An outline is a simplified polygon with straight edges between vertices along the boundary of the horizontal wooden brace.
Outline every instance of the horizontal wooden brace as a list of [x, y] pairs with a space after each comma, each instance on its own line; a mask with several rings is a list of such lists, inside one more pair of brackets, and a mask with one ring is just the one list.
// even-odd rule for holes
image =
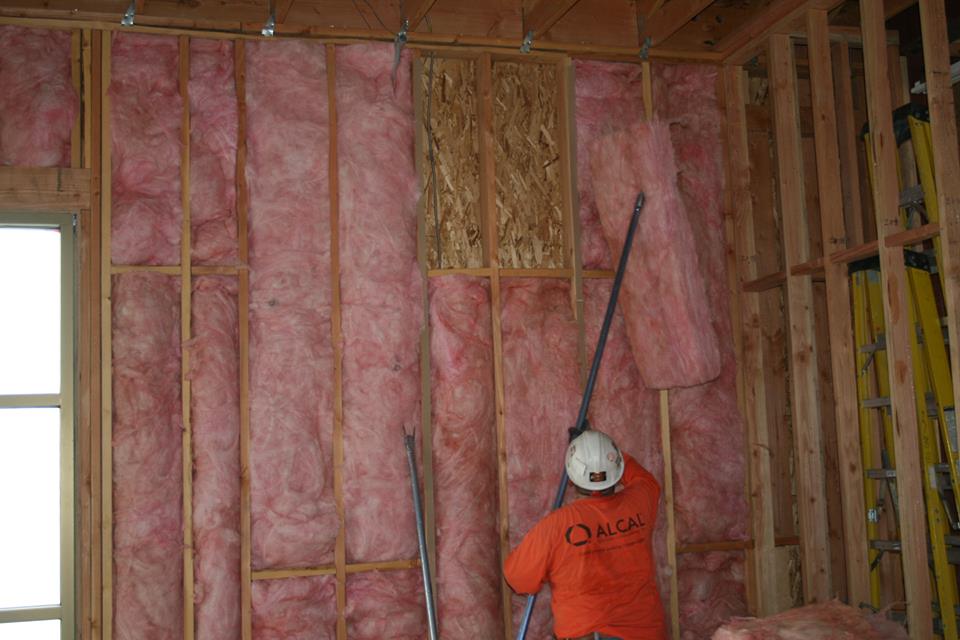
[[22, 211], [69, 212], [90, 208], [90, 169], [14, 167], [2, 166], [0, 170], [0, 209]]
[[[749, 540], [731, 541], [722, 541], [688, 544], [679, 546], [677, 550], [678, 554], [702, 553], [720, 551], [730, 551], [749, 550], [755, 548], [754, 540], [748, 539]], [[795, 546], [799, 544], [799, 536], [780, 536], [775, 538], [775, 546], [779, 547], [786, 546]]]
[[[308, 568], [276, 569], [253, 571], [252, 576], [253, 580], [266, 580], [329, 575], [336, 575], [336, 565], [330, 565], [321, 567]], [[405, 569], [416, 568], [420, 566], [420, 559], [413, 559], [377, 562], [346, 564], [346, 574], [360, 573], [374, 571], [401, 570]]]

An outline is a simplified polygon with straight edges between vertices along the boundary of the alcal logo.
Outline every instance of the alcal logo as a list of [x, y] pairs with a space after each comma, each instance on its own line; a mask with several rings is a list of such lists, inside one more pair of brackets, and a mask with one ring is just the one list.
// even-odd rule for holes
[[570, 526], [565, 533], [565, 539], [568, 544], [578, 547], [588, 544], [594, 540], [598, 542], [617, 536], [626, 535], [637, 532], [647, 525], [639, 512], [628, 517], [596, 524], [594, 527], [583, 523], [578, 523]]

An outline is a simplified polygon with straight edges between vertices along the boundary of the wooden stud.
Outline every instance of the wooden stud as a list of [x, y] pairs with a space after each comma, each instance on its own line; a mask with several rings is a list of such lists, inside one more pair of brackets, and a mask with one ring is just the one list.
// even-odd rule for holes
[[721, 39], [716, 48], [721, 54], [723, 61], [728, 64], [743, 64], [762, 52], [763, 44], [770, 35], [793, 32], [795, 26], [801, 23], [806, 11], [813, 9], [831, 10], [844, 0], [774, 0], [766, 10], [756, 13], [755, 17], [739, 29]]
[[669, 405], [669, 390], [663, 389], [659, 394], [661, 440], [663, 457], [663, 492], [664, 508], [667, 520], [666, 542], [667, 548], [667, 560], [670, 571], [670, 592], [669, 596], [671, 629], [673, 638], [680, 638], [679, 596], [677, 556], [677, 543], [673, 486], [673, 476]]
[[[830, 352], [836, 421], [836, 432], [842, 506], [848, 600], [853, 603], [870, 602], [869, 571], [866, 538], [866, 522], [859, 431], [853, 427], [858, 424], [858, 404], [855, 371], [852, 365], [855, 361], [849, 285], [845, 266], [827, 261], [823, 265], [826, 281]], [[846, 237], [834, 90], [827, 15], [825, 11], [810, 11], [807, 17], [811, 88], [823, 253], [846, 249]]]
[[[491, 269], [490, 284], [492, 337], [494, 352], [494, 372], [498, 474], [498, 527], [500, 538], [500, 559], [502, 567], [510, 551], [509, 524], [508, 475], [504, 410], [504, 381], [499, 261], [498, 252], [498, 213], [496, 203], [495, 168], [494, 164], [495, 142], [493, 125], [492, 60], [490, 54], [482, 54], [477, 62], [478, 129], [480, 145], [479, 151], [480, 167], [480, 209], [484, 227], [484, 249], [487, 266]], [[502, 612], [505, 629], [512, 629], [512, 618], [511, 591], [505, 580], [501, 580]]]
[[[192, 297], [190, 187], [190, 120], [189, 79], [190, 75], [189, 36], [179, 36], [179, 88], [182, 104], [181, 137], [181, 161], [180, 165], [182, 220], [181, 251], [181, 342], [185, 344], [192, 339]], [[193, 462], [190, 363], [190, 349], [182, 349], [181, 374], [181, 390], [183, 429], [182, 435], [183, 555], [183, 626], [184, 640], [192, 640], [195, 634], [194, 615], [194, 559], [193, 536]]]
[[[897, 463], [897, 485], [900, 510], [901, 554], [910, 638], [932, 638], [931, 588], [927, 557], [927, 540], [919, 446], [919, 430], [914, 400], [911, 342], [913, 328], [909, 318], [906, 295], [907, 283], [902, 248], [888, 248], [882, 241], [879, 246], [886, 337], [892, 405], [890, 410], [894, 428], [894, 451]], [[877, 236], [881, 238], [900, 230], [898, 185], [896, 163], [896, 145], [892, 125], [892, 108], [887, 77], [887, 57], [882, 2], [864, 2], [860, 7], [871, 145], [874, 159], [872, 192], [875, 207]]]
[[954, 397], [960, 397], [960, 345], [960, 163], [953, 91], [951, 84], [950, 56], [946, 28], [944, 0], [920, 0], [920, 11], [933, 158], [941, 234], [940, 248], [943, 271], [942, 277], [946, 306], [951, 360]]
[[[748, 486], [751, 508], [751, 531], [755, 544], [747, 556], [754, 597], [755, 615], [764, 616], [775, 614], [776, 575], [770, 568], [775, 566], [774, 549], [774, 527], [769, 434], [767, 427], [767, 411], [764, 384], [763, 332], [759, 296], [741, 292], [739, 296], [742, 332], [738, 369], [742, 378], [741, 404], [747, 431]], [[737, 259], [737, 274], [741, 287], [744, 282], [756, 279], [757, 266], [752, 203], [744, 89], [744, 73], [741, 67], [725, 67], [724, 82], [727, 127], [728, 170]]]
[[339, 231], [339, 179], [336, 89], [336, 47], [327, 44], [326, 50], [329, 136], [328, 166], [330, 199], [331, 285], [332, 302], [331, 317], [331, 336], [334, 360], [333, 433], [334, 494], [338, 521], [338, 530], [335, 545], [336, 602], [337, 612], [336, 634], [338, 640], [347, 640], [346, 612], [346, 575], [345, 514], [343, 472], [344, 457], [343, 416], [342, 324], [341, 307]]
[[840, 159], [840, 176], [843, 186], [843, 206], [845, 215], [847, 243], [858, 245], [863, 243], [863, 214], [861, 202], [857, 141], [858, 131], [854, 114], [849, 50], [849, 46], [845, 40], [833, 46], [832, 64], [834, 73], [836, 122]]
[[25, 212], [73, 211], [90, 208], [90, 168], [45, 168], [0, 166], [0, 210], [7, 209]]
[[[74, 30], [71, 34], [71, 74], [72, 84], [77, 95], [83, 97], [82, 73], [82, 31]], [[83, 109], [78, 109], [71, 133], [71, 168], [81, 168], [83, 159], [82, 133], [83, 119]]]
[[[814, 328], [812, 283], [808, 277], [787, 275], [786, 280], [787, 307], [790, 326], [790, 375], [797, 486], [797, 503], [800, 529], [804, 594], [805, 602], [827, 602], [832, 596], [832, 588], [824, 465], [818, 400], [819, 396]], [[784, 264], [788, 273], [791, 266], [808, 260], [809, 239], [804, 201], [804, 192], [794, 46], [789, 36], [775, 35], [770, 38], [769, 59], [777, 146], [778, 182], [783, 221]]]
[[112, 553], [113, 549], [112, 470], [112, 315], [111, 294], [112, 290], [111, 271], [111, 213], [112, 191], [110, 106], [109, 95], [112, 36], [108, 33], [104, 39], [98, 32], [98, 39], [101, 43], [100, 95], [101, 157], [101, 289], [100, 293], [101, 315], [101, 390], [102, 394], [101, 415], [101, 529], [102, 549], [101, 553], [102, 569], [101, 577], [102, 595], [102, 640], [112, 640], [113, 606], [113, 574]]
[[[239, 445], [240, 467], [240, 578], [241, 640], [252, 640], [252, 589], [251, 507], [250, 486], [250, 364], [249, 309], [250, 285], [248, 267], [239, 270], [238, 310], [239, 356], [239, 392], [240, 430]], [[237, 39], [234, 43], [234, 72], [238, 119], [235, 183], [238, 230], [238, 255], [240, 264], [249, 267], [248, 193], [245, 174], [247, 150], [246, 69], [245, 42]]]

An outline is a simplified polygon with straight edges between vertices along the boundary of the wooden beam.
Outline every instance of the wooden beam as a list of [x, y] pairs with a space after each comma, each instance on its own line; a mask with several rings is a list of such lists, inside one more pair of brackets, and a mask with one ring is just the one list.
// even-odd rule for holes
[[769, 290], [784, 284], [786, 279], [786, 275], [784, 271], [781, 271], [765, 275], [752, 280], [743, 282], [740, 288], [745, 292], [760, 292]]
[[672, 0], [644, 20], [643, 29], [640, 33], [641, 42], [648, 36], [651, 40], [651, 46], [659, 45], [683, 27], [714, 1], [712, 0]]
[[412, 0], [406, 4], [406, 17], [409, 23], [408, 28], [411, 31], [415, 30], [426, 17], [435, 4], [437, 0]]
[[960, 345], [960, 162], [953, 90], [951, 84], [950, 56], [947, 36], [944, 0], [920, 0], [920, 11], [933, 158], [940, 229], [940, 243], [942, 279], [946, 305], [952, 373], [954, 397], [960, 399]]
[[[849, 286], [849, 279], [844, 266], [824, 259], [823, 265], [826, 282], [826, 302], [828, 311], [829, 339], [836, 424], [837, 449], [842, 509], [848, 598], [851, 603], [870, 602], [869, 569], [865, 525], [866, 521], [859, 430], [852, 427], [858, 423], [858, 404], [855, 372], [851, 365], [855, 360]], [[820, 10], [812, 10], [807, 14], [808, 50], [821, 225], [822, 244], [824, 253], [846, 248], [846, 237], [834, 89], [827, 12]]]
[[[788, 275], [786, 279], [786, 302], [790, 327], [790, 375], [797, 486], [797, 503], [801, 543], [803, 587], [805, 603], [826, 602], [832, 597], [832, 588], [824, 465], [818, 400], [819, 392], [814, 327], [812, 282], [807, 277]], [[796, 72], [793, 41], [787, 35], [774, 35], [770, 37], [769, 56], [777, 150], [778, 182], [783, 220], [784, 265], [788, 274], [792, 266], [806, 261], [809, 253], [809, 238], [805, 207]]]
[[90, 208], [90, 170], [86, 168], [31, 168], [0, 166], [0, 210], [6, 209], [21, 211], [71, 212]]
[[918, 0], [883, 0], [885, 18], [889, 19], [917, 4]]
[[335, 504], [338, 520], [337, 538], [335, 543], [336, 609], [337, 613], [336, 632], [337, 640], [347, 640], [346, 607], [346, 526], [343, 471], [344, 459], [343, 408], [342, 326], [340, 276], [339, 225], [339, 212], [338, 115], [336, 101], [336, 46], [326, 45], [326, 59], [329, 137], [328, 172], [330, 202], [331, 302], [331, 336], [334, 362], [333, 379], [333, 472]]
[[[901, 555], [910, 637], [917, 640], [933, 637], [931, 585], [927, 556], [926, 518], [922, 485], [924, 475], [921, 468], [918, 425], [914, 394], [911, 343], [913, 328], [907, 309], [907, 283], [902, 248], [889, 248], [881, 241], [878, 247], [880, 261], [891, 400], [890, 412], [894, 427], [894, 450], [897, 463], [897, 484], [900, 512]], [[867, 101], [873, 162], [872, 194], [875, 207], [877, 236], [881, 239], [900, 230], [898, 183], [896, 161], [897, 147], [893, 132], [891, 99], [887, 71], [887, 47], [884, 36], [885, 18], [881, 2], [865, 2], [860, 4]]]
[[532, 32], [535, 39], [547, 33], [579, 0], [535, 0], [534, 4], [527, 10], [525, 6], [523, 18], [523, 35]]
[[795, 32], [801, 24], [807, 11], [812, 9], [831, 10], [844, 0], [775, 0], [765, 10], [758, 12], [756, 16], [739, 29], [725, 37], [714, 47], [721, 55], [724, 62], [728, 64], [743, 64], [762, 51], [763, 45], [770, 35]]
[[859, 133], [854, 113], [849, 48], [849, 44], [844, 41], [834, 45], [831, 60], [834, 74], [836, 122], [840, 159], [840, 175], [843, 188], [843, 205], [847, 243], [854, 245], [862, 244], [864, 237], [857, 141]]
[[[751, 510], [751, 534], [756, 544], [746, 557], [754, 596], [754, 615], [765, 616], [775, 613], [776, 575], [769, 568], [775, 566], [774, 547], [774, 528], [769, 435], [764, 387], [763, 337], [759, 296], [740, 294], [739, 299], [742, 337], [738, 356], [742, 381], [740, 404], [746, 423], [748, 474], [748, 492]], [[757, 266], [753, 214], [744, 88], [744, 73], [741, 67], [727, 66], [723, 70], [727, 133], [728, 180], [735, 234], [732, 238], [737, 258], [737, 277], [739, 284], [756, 278]]]
[[278, 25], [285, 23], [295, 0], [276, 0], [276, 13], [275, 20]]

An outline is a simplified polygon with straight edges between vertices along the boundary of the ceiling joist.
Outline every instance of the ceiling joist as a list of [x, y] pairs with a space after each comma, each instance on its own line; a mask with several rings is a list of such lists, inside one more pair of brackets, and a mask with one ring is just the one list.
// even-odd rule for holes
[[641, 41], [649, 37], [653, 46], [660, 44], [678, 31], [710, 5], [714, 0], [672, 0], [653, 10], [652, 14], [647, 14], [642, 24], [640, 35]]
[[414, 31], [424, 19], [433, 7], [437, 0], [412, 0], [406, 3], [407, 18], [409, 23], [408, 28]]
[[523, 30], [525, 34], [532, 34], [533, 39], [541, 36], [549, 31], [551, 27], [559, 21], [579, 0], [537, 0], [527, 9], [528, 3], [524, 3]]

